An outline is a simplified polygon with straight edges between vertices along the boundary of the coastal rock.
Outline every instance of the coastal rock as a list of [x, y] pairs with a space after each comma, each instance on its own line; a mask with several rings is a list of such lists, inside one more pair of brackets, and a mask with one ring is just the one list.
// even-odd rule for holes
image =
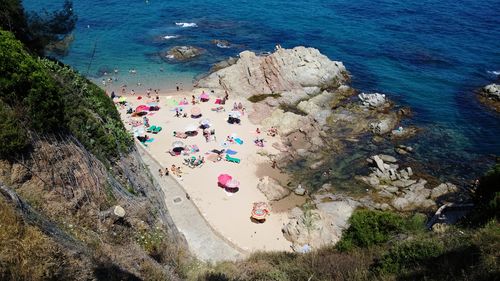
[[280, 109], [277, 109], [272, 112], [271, 116], [263, 120], [262, 121], [262, 125], [266, 127], [272, 127], [272, 126], [276, 127], [282, 136], [285, 136], [293, 132], [298, 130], [302, 126], [309, 122], [308, 117], [299, 115], [291, 112], [286, 112]]
[[289, 216], [289, 220], [282, 228], [283, 235], [296, 246], [301, 246], [307, 244], [316, 249], [326, 245], [334, 244], [339, 241], [343, 230], [348, 227], [348, 220], [359, 203], [351, 199], [345, 198], [336, 198], [332, 195], [316, 195], [314, 201], [317, 209], [306, 208], [303, 210], [299, 208], [294, 208]]
[[450, 183], [443, 183], [432, 189], [431, 194], [432, 195], [430, 195], [432, 199], [435, 199], [442, 196], [443, 195], [454, 192], [458, 191], [458, 189], [454, 184]]
[[224, 60], [221, 61], [213, 65], [210, 70], [210, 73], [212, 73], [224, 68], [228, 67], [234, 64], [238, 61], [238, 59], [233, 57], [229, 57], [228, 59]]
[[397, 162], [397, 159], [395, 157], [388, 155], [384, 154], [380, 154], [378, 155], [380, 159], [384, 161], [384, 162], [395, 163]]
[[500, 85], [496, 84], [491, 84], [482, 88], [481, 93], [482, 95], [495, 100], [498, 101], [500, 101]]
[[295, 194], [301, 196], [305, 195], [306, 190], [301, 186], [299, 185], [294, 191]]
[[229, 41], [220, 39], [214, 39], [210, 41], [210, 43], [215, 45], [220, 48], [229, 48], [231, 47], [231, 43]]
[[173, 59], [179, 61], [184, 61], [192, 59], [204, 53], [205, 51], [204, 49], [192, 46], [174, 46], [167, 51], [161, 53], [162, 57], [162, 58]]
[[484, 104], [496, 111], [500, 113], [500, 85], [498, 84], [491, 84], [481, 88], [478, 92], [478, 96], [480, 101]]
[[348, 79], [347, 72], [342, 62], [332, 61], [320, 53], [316, 48], [296, 47], [292, 49], [286, 49], [278, 48], [273, 54], [266, 56], [259, 56], [252, 52], [246, 51], [240, 53], [239, 59], [235, 64], [219, 70], [200, 80], [196, 83], [196, 87], [208, 88], [226, 90], [246, 98], [256, 95], [291, 92], [295, 91], [299, 95], [303, 94], [307, 95], [306, 89], [310, 87], [324, 87], [337, 86]]
[[370, 128], [374, 134], [382, 135], [387, 133], [391, 131], [395, 124], [394, 120], [387, 118], [370, 124]]
[[267, 176], [263, 176], [265, 177], [260, 178], [257, 187], [266, 197], [268, 200], [275, 201], [279, 200], [285, 197], [290, 194], [290, 190], [280, 185], [278, 181], [274, 179]]
[[382, 172], [386, 171], [385, 170], [384, 162], [383, 161], [378, 155], [373, 156], [372, 158], [376, 164], [377, 168]]
[[368, 94], [362, 93], [358, 95], [358, 97], [361, 101], [363, 105], [362, 106], [375, 108], [383, 105], [386, 103], [386, 99], [384, 94], [375, 93], [371, 94]]

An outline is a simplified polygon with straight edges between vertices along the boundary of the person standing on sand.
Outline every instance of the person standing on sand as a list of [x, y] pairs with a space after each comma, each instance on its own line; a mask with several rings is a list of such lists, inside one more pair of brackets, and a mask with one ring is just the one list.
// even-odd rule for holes
[[168, 177], [169, 175], [169, 169], [167, 168], [165, 168], [165, 176]]
[[177, 170], [175, 165], [173, 164], [172, 163], [171, 170], [172, 174], [175, 175], [177, 174]]
[[160, 167], [159, 172], [159, 176], [162, 177], [163, 177], [163, 171]]

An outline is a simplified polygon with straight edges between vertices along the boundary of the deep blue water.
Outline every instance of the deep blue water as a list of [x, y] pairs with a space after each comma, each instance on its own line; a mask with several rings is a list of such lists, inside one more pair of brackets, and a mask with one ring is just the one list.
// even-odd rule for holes
[[[64, 61], [91, 77], [96, 76], [99, 69], [119, 69], [119, 82], [131, 85], [140, 82], [147, 86], [174, 88], [176, 82], [190, 83], [196, 75], [206, 72], [214, 62], [248, 49], [258, 52], [272, 51], [277, 42], [286, 48], [301, 45], [315, 47], [332, 59], [343, 61], [353, 76], [353, 86], [364, 91], [378, 91], [388, 94], [399, 103], [412, 107], [415, 113], [412, 122], [427, 129], [418, 140], [413, 141], [421, 157], [440, 163], [439, 168], [453, 170], [456, 165], [473, 166], [487, 155], [500, 154], [500, 117], [477, 103], [472, 90], [498, 79], [491, 71], [500, 71], [500, 0], [420, 0], [416, 1], [372, 0], [289, 1], [279, 0], [226, 1], [214, 0], [203, 1], [117, 0], [74, 0], [74, 7], [79, 19], [75, 34], [76, 39]], [[203, 47], [208, 51], [201, 59], [183, 64], [169, 64], [159, 59], [156, 53], [170, 46], [187, 44]], [[27, 10], [57, 7], [63, 2], [59, 0], [47, 1], [25, 0]], [[222, 49], [210, 44], [210, 39], [227, 39], [235, 45], [231, 48]], [[197, 27], [178, 27], [175, 22], [195, 22]], [[130, 68], [138, 69], [136, 75], [127, 74]], [[161, 39], [165, 35], [179, 36], [170, 40]]]

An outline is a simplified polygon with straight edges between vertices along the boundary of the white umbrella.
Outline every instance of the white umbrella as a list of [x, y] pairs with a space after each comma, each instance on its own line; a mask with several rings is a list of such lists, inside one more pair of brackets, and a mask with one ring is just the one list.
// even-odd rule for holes
[[231, 111], [228, 113], [230, 117], [235, 118], [239, 118], [241, 117], [241, 113], [237, 111]]
[[234, 179], [230, 179], [230, 180], [226, 182], [225, 186], [229, 188], [239, 188], [240, 184], [240, 182], [239, 181]]
[[176, 141], [172, 143], [172, 147], [174, 148], [179, 147], [184, 147], [184, 143], [181, 141]]
[[194, 124], [189, 124], [191, 125], [186, 126], [184, 131], [187, 132], [197, 131], [198, 130], [198, 126]]

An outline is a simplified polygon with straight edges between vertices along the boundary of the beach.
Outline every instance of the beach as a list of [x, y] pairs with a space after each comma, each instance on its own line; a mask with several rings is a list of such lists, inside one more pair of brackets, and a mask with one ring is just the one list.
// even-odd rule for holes
[[[287, 177], [278, 170], [271, 167], [271, 159], [267, 156], [279, 153], [271, 144], [280, 141], [278, 136], [273, 137], [266, 135], [266, 129], [253, 124], [248, 119], [248, 112], [244, 112], [241, 117], [241, 124], [230, 124], [226, 121], [234, 103], [242, 103], [244, 108], [252, 108], [249, 101], [230, 98], [224, 106], [213, 103], [218, 96], [211, 93], [209, 101], [191, 105], [191, 97], [194, 93], [198, 98], [203, 90], [197, 89], [193, 91], [165, 92], [159, 94], [159, 110], [150, 112], [146, 115], [151, 126], [161, 126], [162, 130], [158, 134], [146, 133], [152, 140], [143, 144], [148, 152], [162, 167], [170, 169], [172, 165], [180, 167], [183, 175], [179, 177], [170, 173], [169, 177], [174, 177], [184, 188], [188, 199], [193, 201], [203, 216], [216, 232], [245, 252], [282, 250], [291, 252], [291, 243], [283, 237], [281, 229], [287, 218], [287, 211], [296, 205], [300, 205], [304, 199], [286, 198], [272, 205], [257, 187], [260, 177], [270, 176], [278, 180], [284, 186], [287, 182]], [[181, 139], [174, 136], [174, 131], [181, 132], [188, 126], [200, 126], [199, 122], [205, 119], [210, 119], [210, 130], [215, 130], [215, 138], [207, 142], [199, 128], [196, 136]], [[250, 220], [253, 202], [265, 202], [271, 205], [271, 212], [264, 223], [258, 223]], [[236, 151], [231, 156], [240, 159], [240, 164], [223, 160], [215, 162], [207, 160], [207, 153], [215, 149]], [[172, 156], [169, 152], [174, 141], [182, 141], [186, 146], [197, 145], [199, 152], [188, 155]], [[219, 174], [228, 174], [241, 183], [238, 191], [232, 193], [217, 185]], [[141, 121], [143, 117], [133, 118], [125, 112], [128, 110], [124, 107], [119, 109], [126, 128], [132, 132], [141, 131], [143, 126], [132, 127], [131, 121], [135, 119]], [[149, 101], [141, 93], [134, 96], [127, 96], [127, 101], [134, 110], [140, 105], [146, 105]], [[191, 168], [183, 164], [184, 158], [193, 157], [205, 157], [205, 163], [200, 167]], [[195, 119], [190, 116], [192, 107], [200, 108], [202, 116]], [[190, 105], [180, 106], [174, 104], [185, 98], [189, 101]], [[257, 146], [253, 141], [257, 138], [264, 139], [264, 147]], [[228, 136], [241, 140], [242, 144], [225, 141]], [[182, 108], [181, 115], [186, 112], [188, 117], [176, 117], [176, 109]], [[217, 112], [211, 109], [219, 106], [224, 107], [225, 111]], [[257, 127], [262, 132], [257, 134]], [[150, 171], [155, 174], [160, 171]], [[275, 205], [276, 212], [272, 209]]]

